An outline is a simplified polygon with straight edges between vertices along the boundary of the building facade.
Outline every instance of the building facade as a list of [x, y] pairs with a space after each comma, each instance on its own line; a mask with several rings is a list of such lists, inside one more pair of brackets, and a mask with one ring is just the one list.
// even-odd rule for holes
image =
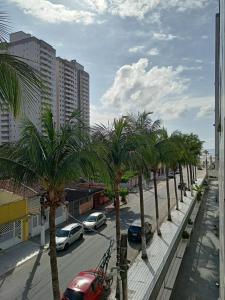
[[83, 66], [74, 60], [70, 61], [57, 57], [56, 62], [56, 69], [57, 77], [56, 75], [57, 83], [57, 122], [59, 126], [64, 124], [69, 121], [73, 112], [79, 110], [81, 119], [88, 127], [90, 125], [89, 106], [89, 74], [85, 71]]
[[[56, 118], [56, 51], [52, 46], [43, 41], [21, 31], [10, 34], [10, 40], [7, 51], [12, 54], [25, 59], [24, 61], [38, 71], [40, 75], [43, 86], [42, 91], [36, 94], [36, 98], [34, 103], [27, 103], [24, 106], [24, 113], [37, 127], [41, 129], [41, 113], [48, 107], [50, 107], [53, 113], [54, 118]], [[21, 122], [20, 120], [16, 120], [8, 110], [3, 110], [0, 115], [0, 144], [6, 142], [12, 142], [18, 140], [20, 134]]]
[[0, 249], [3, 250], [8, 248], [28, 239], [28, 216], [27, 201], [21, 196], [5, 190], [0, 190]]
[[[56, 50], [50, 45], [44, 41], [21, 31], [11, 34], [7, 50], [1, 50], [17, 56], [23, 58], [25, 62], [38, 71], [40, 75], [43, 87], [41, 91], [37, 92], [36, 98], [33, 103], [26, 103], [23, 108], [24, 113], [41, 131], [41, 116], [46, 107], [51, 108], [55, 122], [58, 128], [70, 119], [72, 113], [76, 110], [80, 110], [81, 119], [85, 124], [89, 126], [90, 119], [89, 114], [89, 75], [84, 69], [84, 67], [75, 60], [70, 61], [56, 57]], [[0, 110], [0, 144], [7, 142], [13, 142], [19, 139], [21, 127], [21, 121], [14, 118], [7, 108], [4, 110]]]
[[216, 110], [215, 108], [217, 122], [216, 124], [216, 139], [218, 139], [216, 146], [217, 147], [216, 152], [218, 156], [218, 167], [219, 171], [218, 175], [219, 181], [219, 209], [220, 235], [219, 233], [220, 241], [220, 299], [223, 300], [225, 299], [225, 200], [224, 202], [225, 196], [224, 191], [225, 181], [224, 151], [225, 119], [225, 0], [220, 0], [220, 9], [219, 14], [216, 18], [217, 22], [217, 31], [216, 35], [217, 39], [216, 44], [218, 48], [216, 49], [218, 60], [216, 63], [216, 78], [215, 78], [217, 90], [216, 91]]

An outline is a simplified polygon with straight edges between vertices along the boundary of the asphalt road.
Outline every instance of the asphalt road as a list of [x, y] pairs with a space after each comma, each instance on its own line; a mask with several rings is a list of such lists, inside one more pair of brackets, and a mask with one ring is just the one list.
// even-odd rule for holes
[[[0, 299], [3, 300], [52, 300], [50, 266], [48, 252], [43, 252], [36, 257], [28, 261], [15, 269], [11, 273], [0, 279]], [[60, 285], [62, 291], [64, 290], [71, 279], [78, 273], [83, 270], [88, 270], [97, 266], [102, 256], [110, 244], [103, 236], [91, 233], [87, 233], [82, 241], [76, 242], [66, 251], [58, 252], [58, 265]], [[139, 217], [139, 193], [131, 193], [128, 197], [128, 204], [121, 206], [121, 227], [122, 231], [127, 231], [129, 224]], [[150, 189], [145, 189], [144, 194], [145, 216], [152, 224], [154, 229], [155, 223], [154, 188], [150, 186]], [[165, 218], [167, 214], [166, 181], [162, 180], [158, 184], [160, 220], [162, 222]], [[98, 230], [111, 238], [115, 236], [115, 218], [114, 211], [108, 214], [107, 225]], [[128, 253], [128, 259], [133, 262], [139, 251], [139, 246], [134, 244], [129, 246]], [[171, 206], [175, 206], [175, 198], [173, 184], [173, 179], [170, 179], [171, 202]], [[115, 245], [109, 267], [110, 268], [115, 265]], [[177, 176], [177, 182], [179, 182], [179, 176]]]

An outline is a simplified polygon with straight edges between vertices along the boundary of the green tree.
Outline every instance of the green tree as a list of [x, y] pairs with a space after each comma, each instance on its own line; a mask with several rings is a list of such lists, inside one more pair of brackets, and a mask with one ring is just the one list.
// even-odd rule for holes
[[176, 209], [178, 209], [178, 199], [177, 195], [176, 176], [176, 172], [178, 161], [179, 155], [178, 150], [174, 142], [168, 134], [165, 128], [164, 127], [161, 131], [160, 136], [161, 134], [161, 140], [158, 145], [158, 149], [160, 154], [160, 159], [161, 163], [165, 166], [166, 174], [166, 184], [168, 211], [168, 215], [167, 217], [168, 221], [172, 221], [171, 214], [170, 189], [169, 186], [169, 170], [171, 169], [173, 170], [174, 178], [174, 185], [176, 201]]
[[10, 178], [14, 178], [16, 182], [23, 182], [28, 184], [37, 183], [41, 186], [46, 196], [45, 207], [49, 207], [50, 211], [49, 216], [50, 240], [50, 262], [51, 268], [53, 296], [54, 300], [60, 300], [60, 296], [56, 250], [55, 232], [56, 232], [55, 220], [56, 210], [63, 202], [64, 198], [64, 189], [67, 183], [77, 179], [83, 174], [86, 174], [92, 168], [87, 157], [91, 158], [91, 152], [88, 152], [88, 144], [84, 132], [83, 126], [77, 121], [75, 126], [68, 124], [62, 127], [57, 131], [54, 123], [53, 116], [50, 110], [47, 110], [42, 117], [43, 133], [38, 130], [32, 122], [28, 120], [24, 121], [23, 129], [20, 140], [16, 143], [12, 145], [3, 145], [0, 149], [0, 161], [3, 167], [3, 175]]
[[114, 119], [112, 126], [97, 125], [92, 128], [92, 140], [93, 148], [98, 158], [95, 166], [107, 186], [110, 186], [115, 195], [115, 203], [116, 225], [116, 234], [117, 256], [117, 265], [119, 265], [120, 260], [119, 256], [120, 250], [120, 206], [119, 197], [120, 193], [119, 188], [121, 181], [122, 177], [127, 169], [128, 169], [131, 162], [130, 157], [131, 152], [134, 150], [134, 145], [132, 140], [130, 137], [132, 136], [127, 119], [123, 117], [119, 119]]
[[142, 113], [138, 113], [138, 115], [129, 115], [128, 119], [131, 125], [132, 130], [136, 145], [135, 150], [132, 154], [132, 166], [138, 174], [138, 182], [140, 202], [140, 207], [141, 229], [142, 254], [143, 259], [147, 259], [146, 246], [146, 240], [144, 226], [145, 223], [144, 212], [143, 185], [142, 182], [144, 174], [149, 176], [149, 165], [151, 162], [151, 148], [149, 144], [150, 139], [149, 137], [155, 134], [159, 131], [160, 124], [159, 119], [153, 122], [150, 117], [150, 113], [144, 112]]

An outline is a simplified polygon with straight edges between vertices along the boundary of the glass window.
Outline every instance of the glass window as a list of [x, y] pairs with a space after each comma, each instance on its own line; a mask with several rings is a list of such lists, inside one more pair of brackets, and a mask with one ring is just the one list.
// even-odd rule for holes
[[78, 226], [76, 227], [71, 230], [71, 234], [74, 234], [80, 230], [81, 226]]
[[68, 236], [70, 232], [69, 230], [58, 229], [56, 232], [56, 236], [59, 237], [68, 237]]
[[92, 215], [88, 216], [88, 218], [86, 220], [86, 221], [91, 222], [95, 222], [96, 220], [96, 216], [93, 216]]
[[84, 294], [82, 292], [78, 292], [70, 289], [67, 289], [64, 294], [64, 297], [69, 300], [83, 300], [84, 298]]

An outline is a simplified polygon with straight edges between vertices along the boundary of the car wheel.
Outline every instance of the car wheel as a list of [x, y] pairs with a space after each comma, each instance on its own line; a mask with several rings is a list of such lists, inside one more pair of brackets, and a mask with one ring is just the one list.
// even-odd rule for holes
[[94, 230], [97, 230], [97, 225], [95, 225], [94, 228]]
[[67, 242], [64, 247], [64, 250], [67, 250], [69, 248], [69, 244]]
[[83, 238], [83, 233], [81, 233], [79, 239], [82, 240]]

